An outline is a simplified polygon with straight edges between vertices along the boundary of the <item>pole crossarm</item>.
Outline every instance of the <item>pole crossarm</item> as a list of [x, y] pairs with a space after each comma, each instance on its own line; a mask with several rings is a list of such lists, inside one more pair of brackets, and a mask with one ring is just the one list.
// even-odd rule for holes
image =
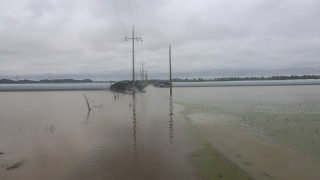
[[137, 37], [131, 38], [125, 37], [125, 41], [132, 40], [136, 40], [138, 43], [139, 39], [141, 41], [143, 41], [141, 37]]

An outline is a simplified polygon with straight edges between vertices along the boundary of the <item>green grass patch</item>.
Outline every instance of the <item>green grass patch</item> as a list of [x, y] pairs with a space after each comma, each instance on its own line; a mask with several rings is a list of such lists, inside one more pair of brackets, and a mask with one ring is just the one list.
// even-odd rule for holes
[[197, 172], [197, 173], [204, 178], [208, 180], [224, 179], [225, 180], [245, 180], [252, 179], [247, 173], [242, 170], [236, 165], [225, 157], [220, 153], [214, 149], [211, 145], [207, 144], [205, 144], [204, 148], [197, 151], [192, 155], [198, 160], [197, 167], [198, 165]]

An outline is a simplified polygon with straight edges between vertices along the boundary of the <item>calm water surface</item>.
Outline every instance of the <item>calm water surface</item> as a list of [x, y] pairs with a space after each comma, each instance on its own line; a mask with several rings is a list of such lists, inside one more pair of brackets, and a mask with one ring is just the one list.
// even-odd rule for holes
[[[170, 100], [167, 89], [154, 89], [150, 87], [147, 93], [135, 95], [115, 94], [110, 91], [91, 91], [81, 92], [77, 91], [33, 92], [2, 92], [0, 108], [0, 151], [4, 153], [0, 157], [0, 179], [140, 179], [198, 179], [195, 174], [193, 165], [187, 161], [186, 156], [195, 150], [195, 146], [191, 144], [185, 129], [185, 120], [179, 113], [175, 113], [178, 109], [173, 110], [174, 115], [170, 116]], [[83, 93], [87, 96], [92, 106], [94, 106], [92, 111], [88, 112]], [[22, 162], [20, 167], [13, 170], [6, 170], [17, 162]]]
[[[190, 131], [190, 126], [195, 127], [203, 139], [214, 146], [240, 167], [246, 171], [255, 179], [317, 179], [320, 175], [320, 118], [320, 85], [311, 86], [286, 86], [214, 87], [199, 87], [175, 88], [173, 102], [170, 99], [167, 88], [158, 88], [148, 87], [146, 92], [135, 96], [104, 91], [4, 92], [0, 92], [0, 153], [0, 179], [143, 179], [202, 179], [197, 176], [195, 166], [188, 159], [191, 153], [200, 148]], [[88, 97], [93, 110], [89, 112], [87, 108], [83, 93]], [[12, 170], [6, 170], [17, 162], [19, 167]]]
[[37, 84], [0, 84], [0, 91], [53, 91], [82, 90], [107, 90], [111, 87], [111, 83], [51, 83], [47, 84], [43, 83], [39, 83]]

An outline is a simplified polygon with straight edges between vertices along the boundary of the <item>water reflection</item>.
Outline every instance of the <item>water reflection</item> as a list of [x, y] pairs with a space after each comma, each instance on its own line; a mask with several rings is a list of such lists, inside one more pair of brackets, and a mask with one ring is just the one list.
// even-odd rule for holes
[[137, 156], [137, 133], [136, 129], [137, 125], [136, 112], [136, 98], [134, 93], [132, 96], [132, 105], [131, 103], [132, 111], [132, 118], [133, 122], [132, 123], [133, 127], [132, 125], [133, 133], [133, 147], [135, 159]]
[[173, 143], [173, 108], [174, 110], [173, 102], [173, 98], [174, 97], [170, 96], [169, 103], [169, 111], [170, 109], [169, 118], [170, 118], [169, 123], [169, 129], [170, 143]]
[[114, 94], [114, 101], [118, 100], [119, 98], [119, 94], [117, 93], [118, 94]]
[[[55, 126], [51, 124], [50, 126], [49, 124], [46, 128], [47, 132], [49, 132], [53, 134], [55, 132], [56, 128]], [[20, 130], [21, 132], [21, 127]]]
[[83, 123], [88, 123], [92, 120], [94, 119], [94, 111], [89, 111], [87, 112], [86, 121]]

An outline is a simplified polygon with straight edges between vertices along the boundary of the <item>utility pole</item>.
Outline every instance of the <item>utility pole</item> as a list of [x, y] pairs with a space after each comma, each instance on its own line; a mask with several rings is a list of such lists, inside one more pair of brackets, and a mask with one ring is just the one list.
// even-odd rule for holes
[[128, 40], [132, 40], [132, 73], [133, 89], [133, 93], [135, 93], [135, 62], [134, 60], [135, 56], [134, 45], [135, 39], [138, 43], [139, 40], [142, 41], [141, 37], [135, 37], [134, 34], [134, 27], [133, 25], [132, 34], [132, 38], [129, 38], [125, 37], [126, 42]]
[[143, 82], [142, 71], [140, 68], [140, 78], [141, 82]]
[[145, 69], [145, 75], [144, 79], [145, 77], [145, 82], [148, 83], [148, 80], [147, 69]]
[[143, 59], [141, 65], [140, 63], [142, 70], [141, 68], [140, 74], [141, 72], [141, 80], [144, 84], [145, 83], [145, 79], [146, 81], [145, 76], [145, 69], [144, 65], [146, 65], [143, 61]]
[[170, 78], [170, 96], [172, 96], [172, 77], [171, 62], [171, 45], [169, 45], [169, 64]]
[[142, 80], [143, 84], [145, 80], [144, 77], [144, 62], [142, 60]]

